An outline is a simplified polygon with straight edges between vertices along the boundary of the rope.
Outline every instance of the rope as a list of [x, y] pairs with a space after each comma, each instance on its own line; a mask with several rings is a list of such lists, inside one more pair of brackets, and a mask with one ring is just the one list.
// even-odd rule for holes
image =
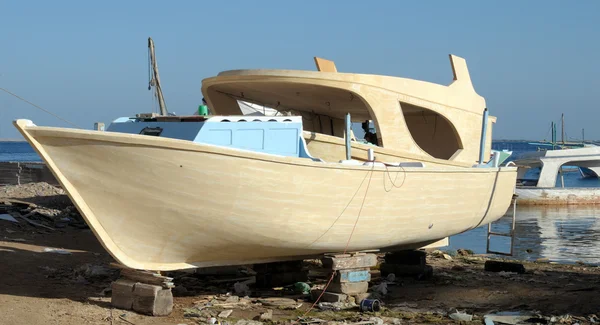
[[3, 88], [0, 88], [0, 90], [1, 90], [25, 102], [59, 119], [66, 123], [76, 127], [77, 128], [82, 128], [77, 125], [53, 113], [29, 101]]
[[[354, 232], [358, 223], [368, 192], [374, 170], [375, 164], [373, 164], [372, 168], [368, 174], [366, 174], [370, 176], [367, 185], [363, 199], [356, 219], [354, 225], [350, 234], [344, 250], [343, 254], [346, 254], [348, 248]], [[311, 306], [300, 318], [304, 318], [314, 308], [328, 288], [335, 275], [333, 271], [329, 279], [329, 280], [319, 296]], [[359, 190], [362, 185], [364, 181], [364, 178], [359, 187]], [[345, 211], [346, 207], [344, 210]]]

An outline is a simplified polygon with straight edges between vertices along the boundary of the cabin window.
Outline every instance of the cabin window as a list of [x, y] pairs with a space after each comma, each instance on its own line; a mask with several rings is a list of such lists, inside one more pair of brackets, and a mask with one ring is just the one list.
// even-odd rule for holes
[[449, 159], [459, 150], [463, 148], [461, 141], [455, 128], [451, 122], [442, 115], [434, 111], [406, 103], [400, 102], [404, 117], [411, 136], [420, 148], [435, 158], [445, 159]]
[[160, 133], [161, 135], [163, 129], [160, 127], [145, 127], [145, 128], [141, 130], [140, 134], [143, 135], [156, 136], [160, 136]]

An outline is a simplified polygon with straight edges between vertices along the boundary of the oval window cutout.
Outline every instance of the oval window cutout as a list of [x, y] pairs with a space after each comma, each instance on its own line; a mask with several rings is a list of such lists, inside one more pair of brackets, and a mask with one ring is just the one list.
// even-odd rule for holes
[[400, 102], [401, 107], [407, 126], [412, 137], [419, 147], [435, 158], [445, 159], [449, 159], [459, 150], [463, 149], [462, 143], [455, 128], [450, 121], [443, 116], [436, 112], [431, 110], [406, 103]]

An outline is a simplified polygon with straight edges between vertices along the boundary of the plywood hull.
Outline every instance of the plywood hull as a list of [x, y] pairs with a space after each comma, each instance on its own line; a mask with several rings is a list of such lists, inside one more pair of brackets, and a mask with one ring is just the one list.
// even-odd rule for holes
[[105, 248], [121, 263], [132, 268], [156, 270], [170, 270], [197, 267], [270, 261], [344, 250], [347, 244], [350, 251], [390, 247], [399, 248], [426, 244], [500, 218], [509, 206], [516, 178], [516, 168], [487, 169], [453, 167], [439, 168], [406, 168], [402, 171], [388, 171], [384, 168], [321, 163], [306, 159], [276, 156], [162, 138], [117, 133], [38, 127], [19, 119], [16, 125], [49, 166]]

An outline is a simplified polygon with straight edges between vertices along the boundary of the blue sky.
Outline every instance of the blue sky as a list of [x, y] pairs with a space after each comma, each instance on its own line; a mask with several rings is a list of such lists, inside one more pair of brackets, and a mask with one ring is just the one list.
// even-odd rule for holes
[[[485, 98], [491, 113], [499, 118], [494, 130], [494, 139], [542, 139], [549, 136], [549, 124], [565, 113], [567, 136], [579, 138], [583, 127], [587, 138], [600, 139], [600, 97], [600, 1], [311, 1], [1, 1], [0, 9], [0, 88], [5, 88], [85, 128], [92, 128], [94, 121], [108, 123], [116, 117], [152, 111], [156, 105], [148, 89], [147, 38], [154, 38], [164, 93], [169, 110], [180, 114], [193, 112], [201, 101], [201, 80], [224, 70], [243, 68], [275, 68], [315, 70], [313, 55], [335, 60], [339, 71], [391, 75], [447, 84], [453, 79], [447, 54], [455, 54], [466, 58], [476, 91]], [[69, 126], [63, 122], [0, 91], [0, 138], [17, 138], [18, 134], [11, 123], [16, 118], [30, 118], [38, 125]]]

